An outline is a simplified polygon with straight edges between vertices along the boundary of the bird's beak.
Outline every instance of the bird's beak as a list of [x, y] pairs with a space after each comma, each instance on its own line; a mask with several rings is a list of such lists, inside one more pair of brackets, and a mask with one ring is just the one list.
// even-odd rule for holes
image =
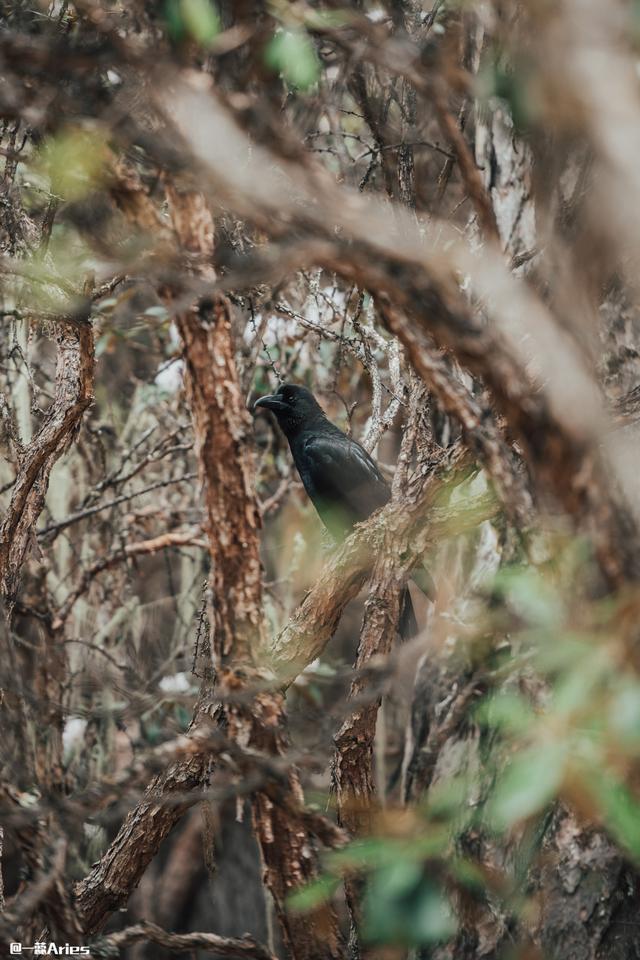
[[286, 403], [284, 403], [280, 397], [276, 395], [269, 395], [259, 398], [255, 403], [253, 409], [254, 412], [260, 407], [271, 410], [275, 412], [288, 409]]

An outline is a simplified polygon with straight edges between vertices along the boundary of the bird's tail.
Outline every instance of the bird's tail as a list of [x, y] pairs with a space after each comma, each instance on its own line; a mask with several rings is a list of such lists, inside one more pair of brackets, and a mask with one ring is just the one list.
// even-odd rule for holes
[[415, 567], [410, 574], [413, 581], [422, 591], [433, 604], [435, 602], [436, 594], [436, 589], [435, 584], [431, 575], [425, 566], [421, 564]]
[[418, 635], [418, 626], [416, 617], [408, 586], [405, 586], [401, 598], [401, 608], [398, 628], [400, 636], [403, 641], [407, 641]]
[[[401, 598], [401, 606], [399, 622], [399, 631], [401, 639], [405, 641], [418, 635], [418, 626], [415, 611], [408, 586], [405, 586]], [[436, 591], [434, 582], [428, 570], [422, 565], [413, 570], [411, 575], [413, 580], [426, 595], [431, 602], [435, 602]]]

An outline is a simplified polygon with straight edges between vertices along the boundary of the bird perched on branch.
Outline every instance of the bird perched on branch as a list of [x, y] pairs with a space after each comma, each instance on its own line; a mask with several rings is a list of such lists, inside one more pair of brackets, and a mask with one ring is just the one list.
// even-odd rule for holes
[[[354, 524], [365, 520], [388, 502], [391, 496], [390, 488], [375, 462], [361, 444], [349, 437], [329, 420], [310, 390], [302, 386], [287, 383], [281, 385], [275, 394], [259, 398], [254, 405], [254, 411], [261, 407], [272, 412], [289, 443], [294, 462], [306, 491], [326, 528], [336, 541], [341, 541], [351, 530]], [[400, 630], [403, 636], [411, 636], [418, 631], [409, 591], [406, 587], [403, 594]], [[424, 586], [425, 592], [432, 600], [434, 592], [432, 580], [427, 574]]]

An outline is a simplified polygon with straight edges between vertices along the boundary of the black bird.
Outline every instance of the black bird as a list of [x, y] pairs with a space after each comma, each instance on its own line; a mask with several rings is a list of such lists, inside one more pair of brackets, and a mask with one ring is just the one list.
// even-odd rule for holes
[[[329, 420], [310, 390], [302, 386], [283, 383], [275, 394], [258, 398], [253, 409], [265, 408], [273, 412], [289, 443], [293, 459], [305, 489], [325, 526], [335, 540], [340, 541], [348, 534], [355, 523], [363, 521], [389, 501], [391, 492], [375, 461], [357, 441], [349, 437]], [[402, 602], [401, 633], [406, 637], [418, 632], [409, 592], [405, 589]], [[426, 593], [433, 600], [433, 586], [427, 574]]]

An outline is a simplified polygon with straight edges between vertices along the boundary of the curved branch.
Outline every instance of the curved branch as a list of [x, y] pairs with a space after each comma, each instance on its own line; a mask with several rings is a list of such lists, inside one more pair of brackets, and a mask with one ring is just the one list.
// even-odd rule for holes
[[56, 388], [54, 401], [48, 411], [43, 425], [26, 449], [22, 452], [9, 508], [0, 528], [0, 586], [10, 604], [14, 600], [23, 561], [31, 544], [35, 539], [35, 525], [43, 508], [51, 471], [55, 463], [66, 451], [76, 436], [83, 415], [93, 401], [94, 368], [95, 364], [92, 327], [88, 324], [69, 325], [65, 323], [57, 338]]
[[100, 938], [93, 945], [97, 956], [105, 956], [105, 949], [114, 948], [118, 950], [130, 944], [141, 942], [154, 943], [172, 952], [194, 952], [198, 950], [213, 952], [220, 957], [245, 958], [249, 960], [276, 960], [273, 954], [264, 946], [249, 936], [238, 938], [223, 937], [212, 933], [200, 932], [181, 934], [168, 932], [156, 924], [145, 921]]

